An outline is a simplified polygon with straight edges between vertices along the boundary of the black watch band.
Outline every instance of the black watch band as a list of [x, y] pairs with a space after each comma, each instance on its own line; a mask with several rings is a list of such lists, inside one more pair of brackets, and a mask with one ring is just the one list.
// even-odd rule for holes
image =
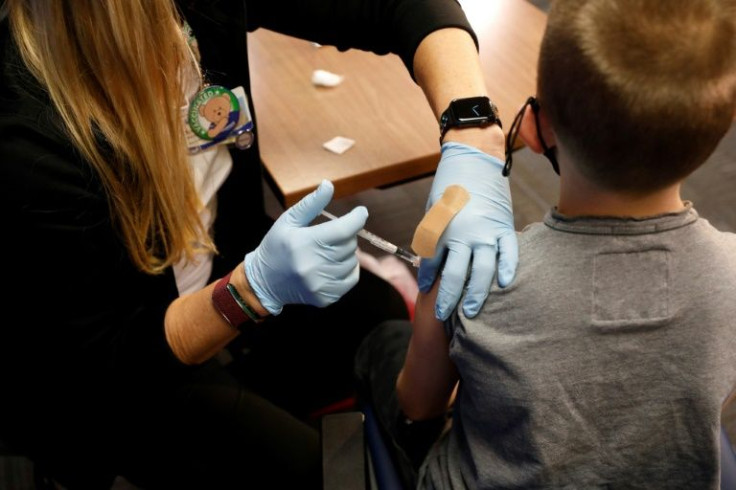
[[442, 114], [440, 120], [440, 145], [448, 129], [459, 127], [486, 126], [488, 125], [497, 124], [502, 127], [497, 108], [486, 95], [475, 97], [456, 99], [452, 100], [448, 107]]

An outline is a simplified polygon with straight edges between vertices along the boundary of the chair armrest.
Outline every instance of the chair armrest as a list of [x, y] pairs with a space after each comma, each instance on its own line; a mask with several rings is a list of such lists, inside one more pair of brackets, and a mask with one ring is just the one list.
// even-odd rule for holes
[[725, 429], [721, 426], [721, 435], [720, 439], [721, 443], [721, 490], [736, 490], [736, 453], [733, 448]]
[[365, 435], [367, 442], [367, 446], [371, 464], [371, 471], [376, 480], [377, 488], [381, 490], [403, 490], [403, 486], [395, 465], [391, 457], [390, 452], [379, 427], [378, 421], [372, 407], [366, 404], [361, 407], [364, 413], [365, 419]]

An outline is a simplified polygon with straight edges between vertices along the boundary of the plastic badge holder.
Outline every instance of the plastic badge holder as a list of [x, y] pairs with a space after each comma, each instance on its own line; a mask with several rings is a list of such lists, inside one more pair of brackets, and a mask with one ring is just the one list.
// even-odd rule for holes
[[232, 144], [239, 149], [243, 150], [251, 147], [255, 139], [252, 118], [247, 97], [242, 87], [236, 87], [233, 91], [221, 86], [207, 86], [195, 96], [190, 105], [184, 108], [185, 125], [187, 145], [190, 154], [195, 154], [215, 145], [224, 144]]

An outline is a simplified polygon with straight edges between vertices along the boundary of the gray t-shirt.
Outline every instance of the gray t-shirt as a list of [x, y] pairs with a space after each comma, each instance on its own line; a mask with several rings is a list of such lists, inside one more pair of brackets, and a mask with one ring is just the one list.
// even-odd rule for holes
[[461, 378], [452, 427], [431, 451], [420, 473], [419, 488], [465, 489], [500, 488], [664, 488], [683, 489], [718, 488], [719, 432], [721, 405], [736, 384], [736, 234], [717, 231], [689, 206], [684, 212], [645, 219], [585, 218], [570, 219], [553, 212], [520, 234], [520, 260], [515, 281], [504, 290], [495, 286], [479, 315], [472, 319], [457, 314], [447, 322], [451, 354]]

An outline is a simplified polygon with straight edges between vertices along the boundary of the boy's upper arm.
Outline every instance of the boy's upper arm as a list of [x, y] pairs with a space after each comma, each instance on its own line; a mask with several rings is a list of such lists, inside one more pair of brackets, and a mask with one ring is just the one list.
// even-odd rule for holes
[[439, 280], [428, 293], [419, 293], [415, 309], [412, 334], [405, 362], [397, 384], [400, 404], [408, 417], [415, 419], [429, 418], [445, 413], [458, 378], [457, 372], [449, 354], [449, 341], [442, 322], [436, 318], [434, 312]]
[[436, 318], [434, 310], [439, 287], [439, 281], [435, 281], [431, 289], [425, 293], [419, 292], [417, 298], [413, 323], [414, 334], [418, 333], [431, 332], [437, 329], [444, 330], [443, 322]]

